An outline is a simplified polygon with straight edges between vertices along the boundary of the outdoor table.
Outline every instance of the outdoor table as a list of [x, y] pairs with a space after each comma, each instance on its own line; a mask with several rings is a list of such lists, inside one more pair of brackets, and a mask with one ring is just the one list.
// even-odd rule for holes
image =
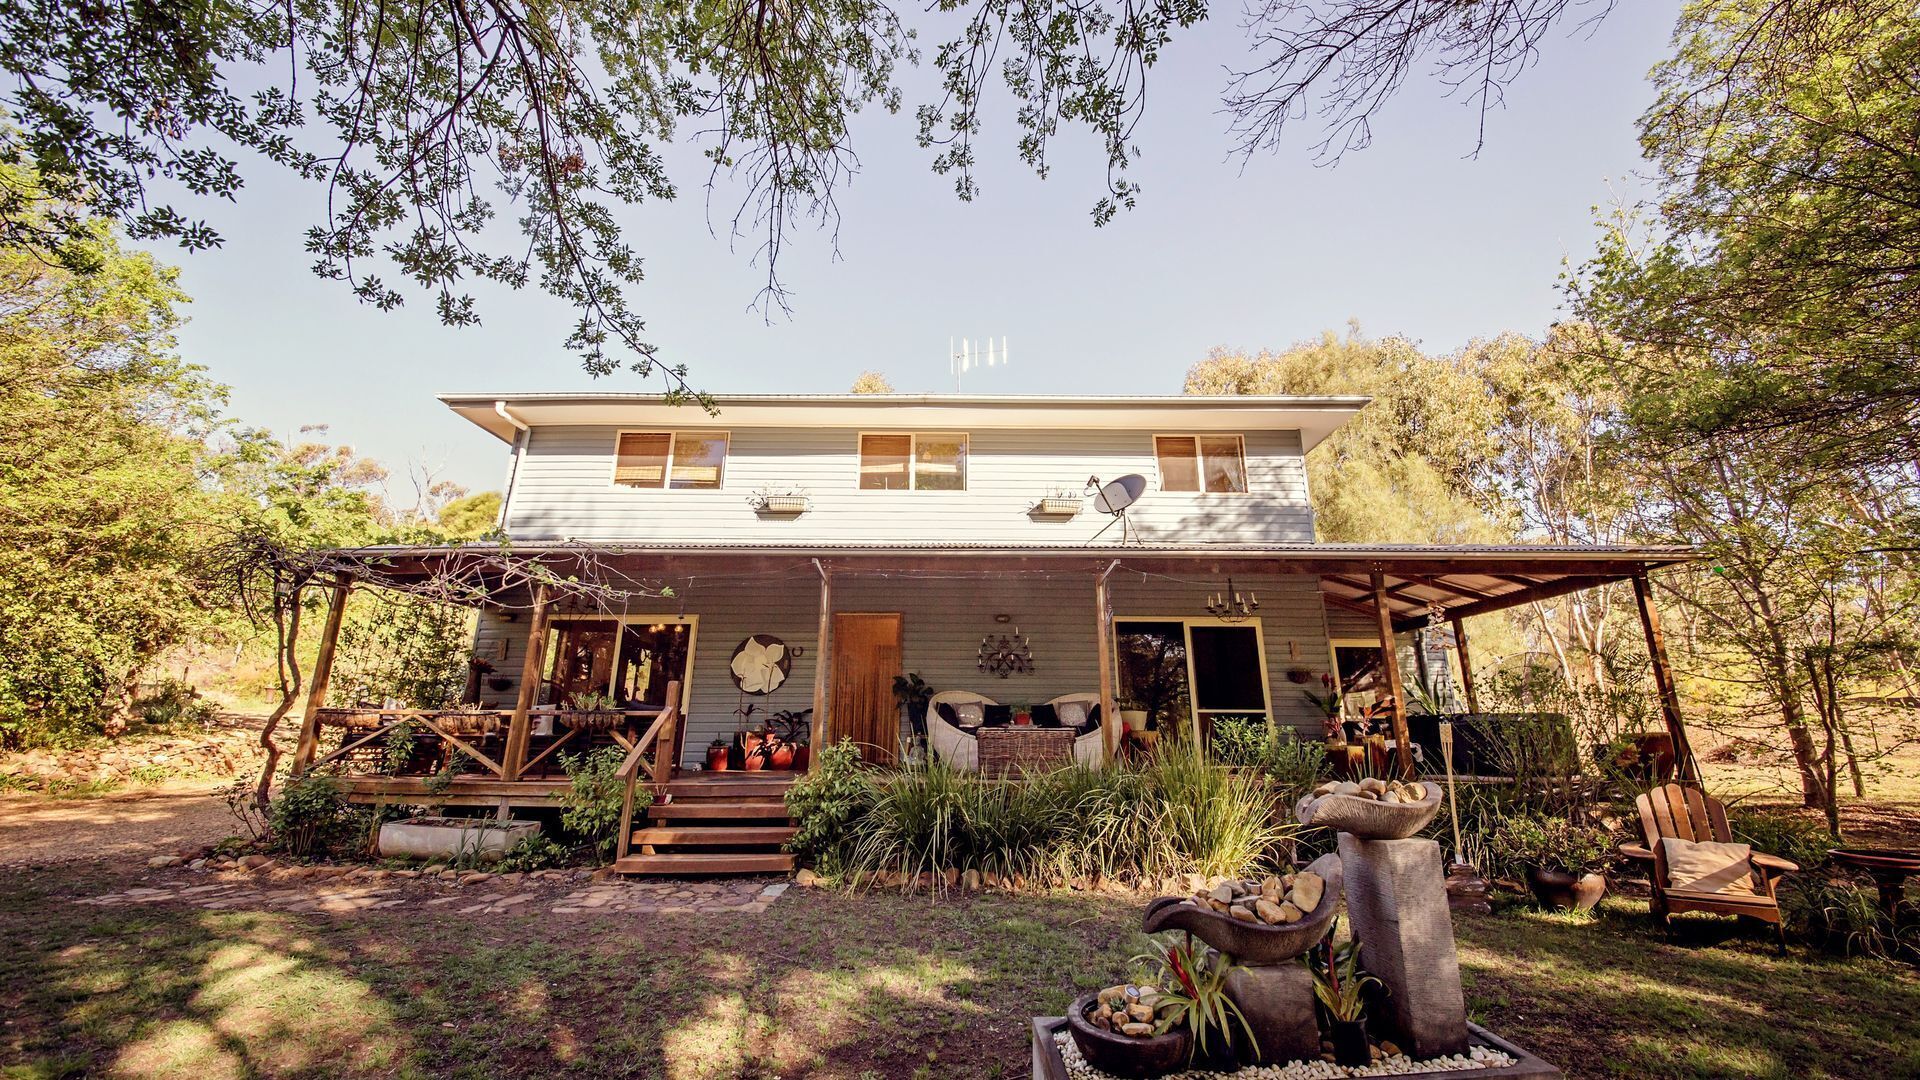
[[1072, 762], [1076, 730], [1068, 727], [1043, 727], [1017, 724], [980, 728], [975, 735], [980, 773], [1002, 775], [1023, 770], [1048, 771], [1066, 766]]
[[1850, 848], [1830, 849], [1829, 853], [1837, 862], [1867, 871], [1878, 887], [1881, 905], [1891, 923], [1897, 925], [1904, 901], [1905, 883], [1909, 877], [1920, 873], [1920, 852], [1884, 849]]

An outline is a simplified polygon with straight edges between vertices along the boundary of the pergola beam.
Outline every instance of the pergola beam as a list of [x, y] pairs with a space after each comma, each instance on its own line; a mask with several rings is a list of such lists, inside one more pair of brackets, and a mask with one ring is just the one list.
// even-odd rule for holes
[[1383, 573], [1377, 570], [1371, 574], [1385, 671], [1390, 695], [1390, 721], [1395, 742], [1398, 748], [1401, 772], [1410, 778], [1413, 773], [1410, 736], [1407, 724], [1405, 691], [1400, 671], [1395, 638], [1395, 631], [1390, 612]]
[[291, 768], [292, 773], [297, 776], [305, 772], [317, 754], [319, 731], [319, 712], [325, 705], [346, 605], [352, 588], [353, 576], [342, 572], [332, 586], [327, 616], [325, 621], [305, 706], [299, 738]]
[[536, 703], [544, 664], [552, 607], [551, 592], [543, 581], [534, 588], [534, 603], [522, 672], [515, 708], [511, 716], [502, 767], [503, 780], [518, 780], [524, 765], [530, 738], [531, 710]]
[[1650, 582], [1643, 571], [1632, 578], [1638, 610], [1649, 651], [1650, 663], [1662, 709], [1664, 721], [1673, 743], [1678, 778], [1683, 782], [1698, 782], [1698, 770], [1692, 754], [1680, 708], [1676, 685], [1673, 678], [1657, 610], [1652, 600]]

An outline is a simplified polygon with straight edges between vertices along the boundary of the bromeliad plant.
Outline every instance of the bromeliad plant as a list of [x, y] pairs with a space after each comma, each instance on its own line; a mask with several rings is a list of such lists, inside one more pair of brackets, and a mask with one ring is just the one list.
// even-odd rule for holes
[[1192, 1035], [1191, 1057], [1198, 1061], [1229, 1051], [1234, 1038], [1232, 1028], [1236, 1024], [1256, 1058], [1259, 1052], [1256, 1038], [1245, 1015], [1226, 992], [1227, 977], [1238, 966], [1230, 955], [1213, 951], [1187, 934], [1185, 944], [1165, 944], [1160, 951], [1135, 957], [1133, 962], [1158, 966], [1157, 984], [1162, 992], [1162, 1004], [1170, 1003], [1172, 1007], [1156, 1011], [1156, 1036], [1185, 1023]]
[[1325, 1008], [1331, 1019], [1343, 1023], [1361, 1021], [1365, 1006], [1364, 993], [1367, 985], [1379, 985], [1381, 981], [1359, 968], [1361, 944], [1357, 939], [1336, 947], [1334, 941], [1338, 927], [1338, 918], [1322, 943], [1305, 954], [1313, 979], [1315, 996]]

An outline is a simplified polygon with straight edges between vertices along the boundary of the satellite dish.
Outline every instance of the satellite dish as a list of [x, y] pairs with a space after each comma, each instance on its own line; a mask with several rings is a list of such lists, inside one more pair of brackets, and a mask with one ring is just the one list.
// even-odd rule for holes
[[1090, 477], [1087, 486], [1088, 491], [1094, 495], [1093, 504], [1096, 510], [1115, 518], [1086, 542], [1090, 545], [1115, 524], [1122, 526], [1122, 545], [1139, 540], [1132, 530], [1126, 511], [1139, 500], [1146, 488], [1145, 478], [1139, 474], [1127, 474], [1103, 485], [1097, 476]]

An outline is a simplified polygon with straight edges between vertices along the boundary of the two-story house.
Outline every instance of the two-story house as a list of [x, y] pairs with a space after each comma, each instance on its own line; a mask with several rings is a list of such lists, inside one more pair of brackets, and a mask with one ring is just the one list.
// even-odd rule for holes
[[[1420, 678], [1477, 708], [1463, 618], [1644, 574], [1687, 557], [1680, 549], [1366, 546], [1316, 543], [1304, 455], [1367, 404], [1355, 397], [986, 397], [924, 394], [722, 397], [715, 414], [637, 394], [443, 395], [442, 402], [501, 443], [508, 463], [499, 544], [359, 551], [369, 583], [440, 572], [455, 562], [488, 588], [476, 622], [474, 700], [502, 717], [497, 751], [465, 738], [486, 766], [440, 792], [455, 802], [540, 800], [558, 781], [552, 745], [567, 735], [542, 714], [594, 693], [644, 719], [673, 684], [680, 698], [668, 759], [689, 772], [704, 764], [708, 746], [777, 713], [809, 710], [812, 743], [852, 738], [876, 761], [891, 761], [912, 743], [892, 688], [896, 676], [913, 672], [933, 688], [1023, 707], [1076, 697], [1098, 760], [1120, 749], [1123, 711], [1147, 713], [1153, 727], [1205, 735], [1225, 717], [1256, 718], [1318, 738], [1326, 717], [1312, 698], [1331, 680], [1354, 702], [1384, 702], [1405, 740], [1406, 680]], [[401, 777], [351, 787], [367, 797], [420, 794]], [[311, 706], [300, 763], [323, 753]], [[1675, 729], [1679, 721], [1663, 666], [1658, 677]], [[1402, 654], [1397, 640], [1416, 631], [1426, 640]]]

